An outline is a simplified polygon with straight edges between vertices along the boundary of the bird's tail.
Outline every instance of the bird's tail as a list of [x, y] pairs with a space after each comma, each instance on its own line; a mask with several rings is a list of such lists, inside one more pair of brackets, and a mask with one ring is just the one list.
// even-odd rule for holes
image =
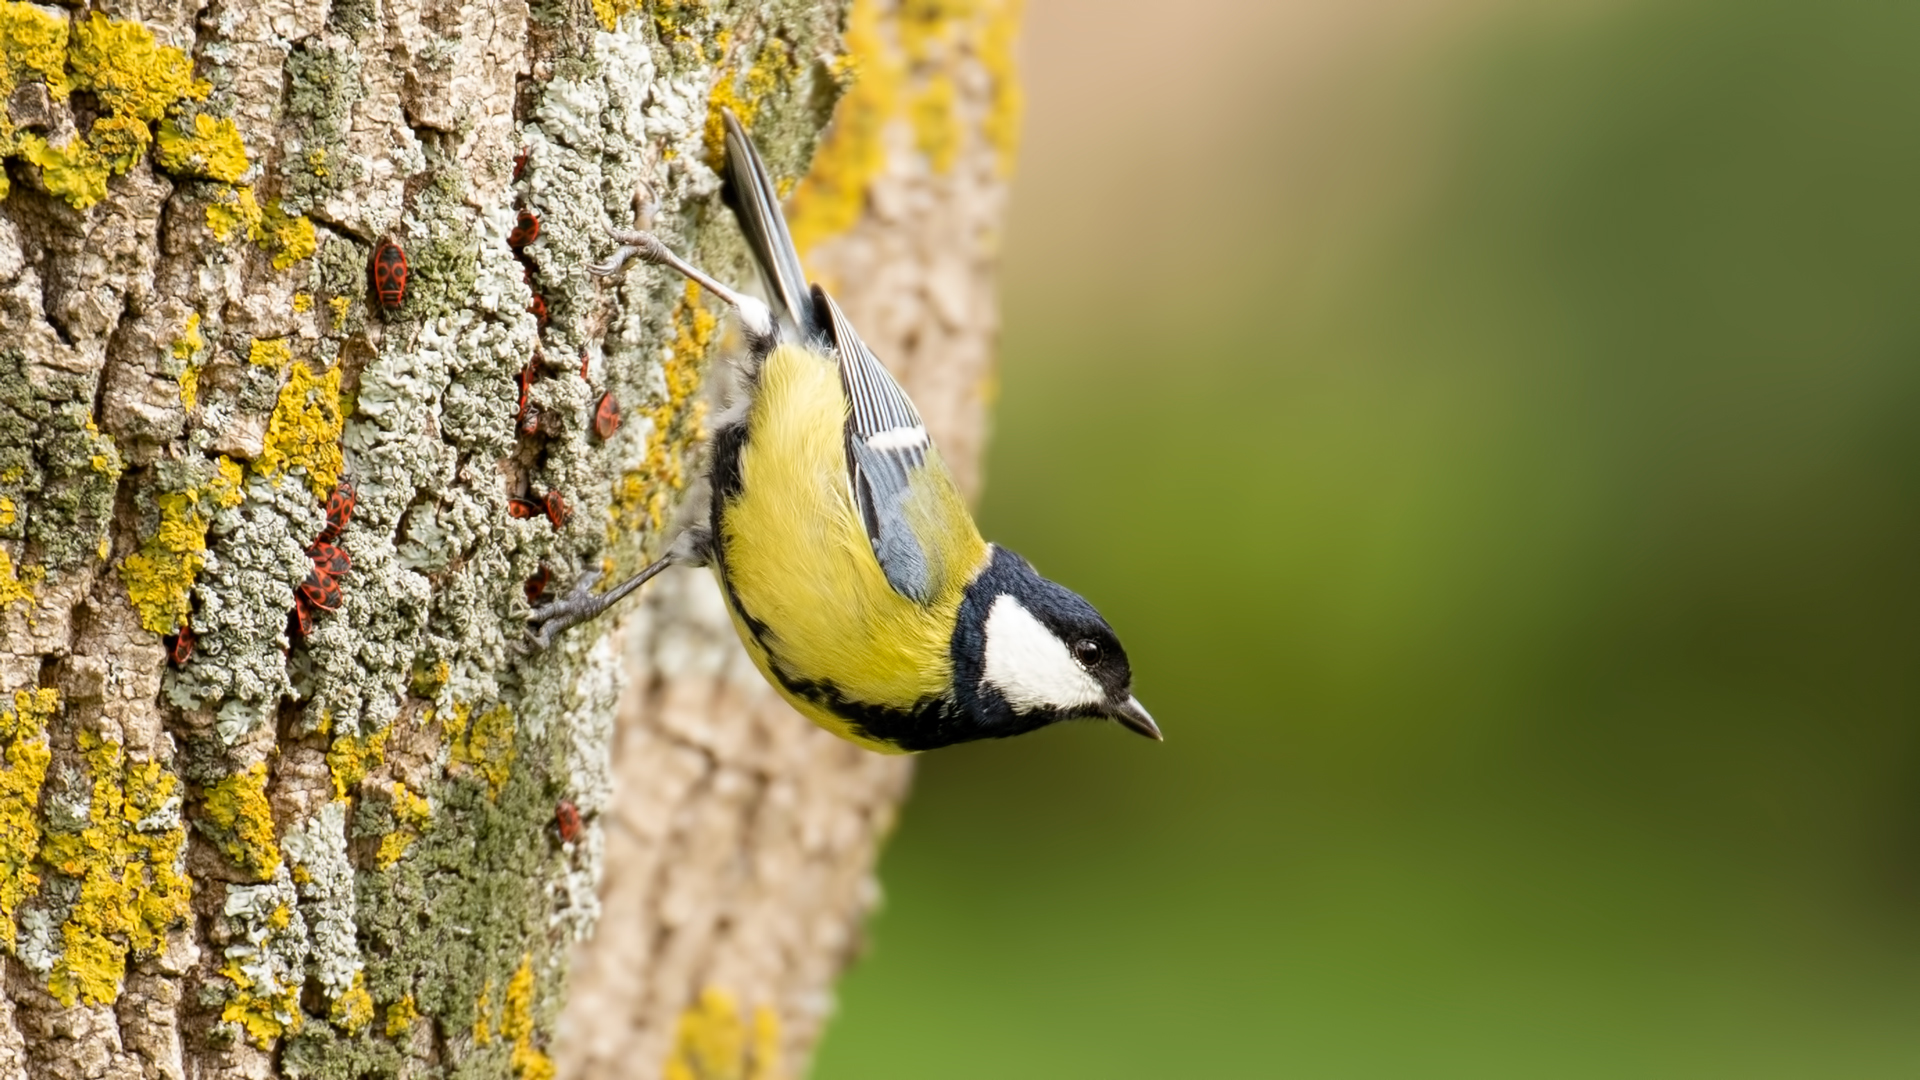
[[725, 110], [726, 142], [726, 197], [734, 210], [768, 288], [777, 319], [784, 317], [804, 334], [815, 334], [817, 326], [813, 300], [796, 250], [782, 213], [777, 191], [755, 147], [731, 110]]

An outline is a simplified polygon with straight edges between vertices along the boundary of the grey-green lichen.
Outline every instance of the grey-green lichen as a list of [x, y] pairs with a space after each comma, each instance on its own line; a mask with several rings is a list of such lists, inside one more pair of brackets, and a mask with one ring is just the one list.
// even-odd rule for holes
[[287, 144], [282, 199], [303, 212], [310, 211], [330, 197], [353, 188], [365, 179], [367, 163], [350, 153], [346, 141], [353, 110], [364, 95], [358, 52], [317, 36], [298, 43], [287, 55], [285, 107], [292, 135]]
[[101, 557], [101, 548], [112, 513], [114, 494], [123, 466], [113, 440], [96, 428], [92, 416], [93, 384], [89, 376], [50, 366], [30, 364], [19, 350], [0, 349], [0, 496], [12, 509], [0, 517], [0, 539], [26, 539], [45, 567], [58, 572]]

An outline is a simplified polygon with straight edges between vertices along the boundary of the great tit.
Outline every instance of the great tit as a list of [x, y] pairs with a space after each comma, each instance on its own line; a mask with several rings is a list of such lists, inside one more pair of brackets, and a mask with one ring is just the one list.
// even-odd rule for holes
[[1156, 741], [1162, 734], [1132, 692], [1129, 661], [1112, 628], [1085, 599], [1041, 575], [1021, 556], [983, 540], [912, 403], [820, 286], [807, 283], [766, 168], [736, 117], [726, 114], [726, 190], [773, 303], [736, 291], [682, 260], [648, 232], [615, 231], [619, 250], [592, 272], [610, 275], [633, 255], [691, 278], [734, 309], [746, 343], [743, 402], [715, 423], [709, 462], [710, 507], [705, 522], [685, 530], [662, 559], [601, 594], [587, 577], [567, 597], [531, 610], [529, 632], [537, 646], [616, 603], [669, 565], [708, 565], [716, 574], [738, 635], [764, 677], [799, 711], [834, 734], [881, 753], [915, 752], [978, 739], [1014, 736], [1069, 718], [1107, 718]]

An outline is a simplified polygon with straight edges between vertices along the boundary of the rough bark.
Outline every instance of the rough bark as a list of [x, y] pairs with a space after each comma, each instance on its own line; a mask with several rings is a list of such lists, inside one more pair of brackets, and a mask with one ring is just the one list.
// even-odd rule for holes
[[[607, 620], [534, 657], [515, 649], [533, 583], [563, 590], [592, 568], [624, 573], [661, 543], [696, 464], [709, 361], [723, 350], [715, 310], [695, 291], [648, 269], [602, 284], [585, 274], [644, 182], [660, 202], [653, 227], [716, 271], [743, 280], [746, 266], [712, 173], [721, 105], [747, 117], [777, 173], [797, 178], [837, 97], [865, 106], [799, 189], [796, 224], [872, 343], [906, 364], [907, 382], [969, 478], [980, 412], [944, 402], [977, 400], [993, 325], [984, 279], [1013, 103], [1004, 60], [1012, 14], [1000, 4], [859, 7], [797, 0], [513, 3], [500, 0], [337, 0], [333, 3], [105, 3], [99, 12], [0, 2], [0, 158], [0, 920], [0, 1077], [516, 1076], [584, 1075], [624, 1053], [620, 1075], [769, 1076], [801, 1065], [872, 898], [871, 860], [905, 784], [904, 764], [843, 746], [786, 712], [747, 671], [701, 577], [664, 582], [624, 636]], [[339, 477], [358, 488], [339, 605], [301, 634], [289, 619]], [[401, 245], [410, 265], [405, 302], [388, 311], [369, 285], [369, 262], [382, 241]], [[582, 1017], [551, 1047], [570, 964], [580, 971]], [[601, 439], [591, 419], [607, 394], [624, 408], [620, 428]], [[571, 513], [513, 514], [553, 491]], [[540, 217], [537, 239], [510, 242], [523, 211]], [[607, 933], [570, 962], [602, 912]]]

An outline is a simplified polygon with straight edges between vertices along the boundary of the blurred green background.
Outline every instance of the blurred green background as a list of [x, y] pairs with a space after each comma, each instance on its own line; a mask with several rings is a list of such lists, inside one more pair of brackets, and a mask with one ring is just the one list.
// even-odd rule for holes
[[1909, 1078], [1920, 1074], [1920, 68], [1920, 5], [1760, 0], [1523, 3], [1518, 0], [1307, 0], [1259, 5], [1030, 0], [1026, 62], [1031, 108], [1005, 270], [1004, 378], [982, 524], [1094, 600], [1121, 632], [1166, 745], [1087, 725], [929, 755], [881, 871], [888, 900], [816, 1064], [819, 1078]]

